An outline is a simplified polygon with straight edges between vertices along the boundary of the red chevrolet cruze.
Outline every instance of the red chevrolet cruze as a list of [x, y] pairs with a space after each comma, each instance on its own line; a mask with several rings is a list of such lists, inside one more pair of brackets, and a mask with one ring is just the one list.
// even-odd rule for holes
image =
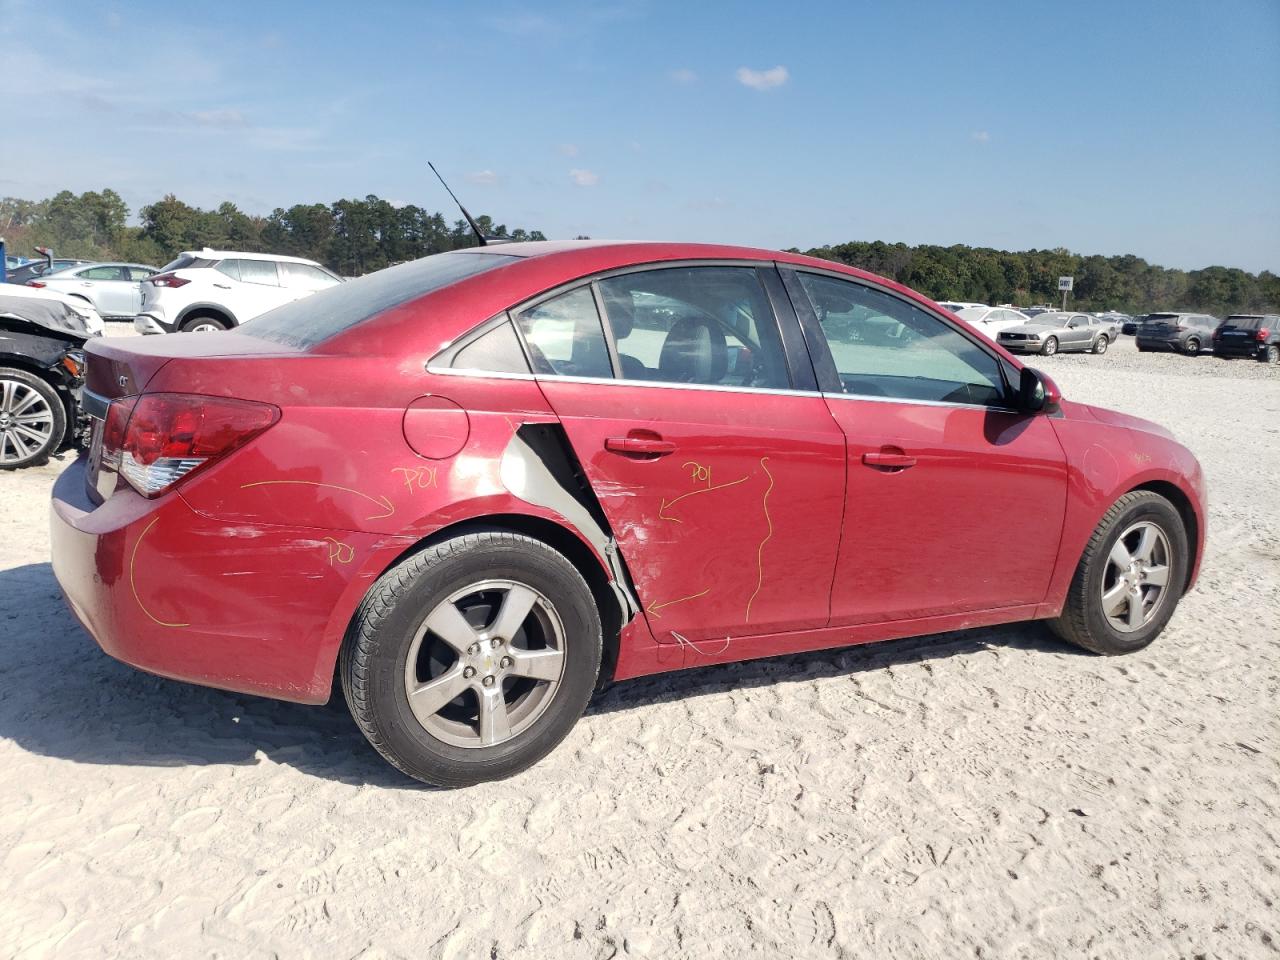
[[1012, 621], [1044, 619], [1064, 638], [1102, 654], [1136, 651], [1155, 639], [1196, 577], [1205, 531], [1204, 485], [1197, 460], [1158, 425], [1060, 398], [1054, 384], [913, 291], [856, 269], [775, 251], [683, 244], [529, 243], [450, 252], [378, 272], [273, 311], [230, 332], [91, 342], [84, 405], [96, 420], [91, 452], [61, 474], [52, 497], [53, 566], [72, 609], [108, 653], [147, 671], [197, 683], [313, 704], [329, 699], [336, 668], [353, 715], [372, 745], [407, 775], [454, 786], [508, 775], [534, 763], [567, 734], [599, 683], [662, 671]]

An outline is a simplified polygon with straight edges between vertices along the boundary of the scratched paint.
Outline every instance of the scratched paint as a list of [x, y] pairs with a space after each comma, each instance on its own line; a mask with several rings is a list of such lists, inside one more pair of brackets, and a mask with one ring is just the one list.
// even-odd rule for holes
[[143, 540], [158, 521], [159, 517], [154, 517], [141, 532], [134, 544], [130, 559], [129, 570], [129, 576], [131, 589], [136, 602], [143, 613], [158, 625], [171, 628], [189, 627], [191, 623], [181, 622], [167, 622], [155, 616], [142, 601], [137, 588], [135, 572], [136, 561], [138, 550]]
[[328, 553], [328, 561], [331, 565], [336, 564], [350, 564], [354, 559], [355, 551], [353, 546], [331, 537], [325, 537], [324, 541], [329, 544]]
[[757, 582], [756, 587], [747, 602], [746, 609], [745, 622], [750, 623], [752, 605], [759, 593], [763, 585], [764, 577], [763, 552], [766, 545], [773, 536], [773, 525], [768, 506], [768, 500], [774, 486], [774, 478], [767, 466], [768, 457], [761, 457], [760, 466], [768, 478], [769, 482], [762, 498], [762, 507], [767, 525], [767, 532], [757, 548]]

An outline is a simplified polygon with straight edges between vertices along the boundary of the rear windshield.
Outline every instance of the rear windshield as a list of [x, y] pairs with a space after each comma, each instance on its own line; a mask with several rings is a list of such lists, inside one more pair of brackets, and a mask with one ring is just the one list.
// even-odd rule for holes
[[1154, 322], [1177, 320], [1180, 316], [1179, 314], [1163, 313], [1154, 313], [1147, 315], [1146, 319], [1147, 321]]
[[507, 255], [451, 252], [431, 256], [385, 269], [329, 288], [277, 308], [241, 325], [239, 329], [255, 337], [303, 349], [311, 347], [373, 316], [413, 299], [443, 288], [471, 276], [512, 263], [521, 258]]
[[1262, 326], [1264, 317], [1259, 316], [1232, 316], [1223, 321], [1223, 326], [1238, 329], [1254, 330], [1258, 329]]
[[197, 257], [189, 254], [181, 254], [181, 255], [161, 268], [161, 272], [167, 272], [180, 269], [193, 268], [202, 268], [212, 266], [217, 260]]

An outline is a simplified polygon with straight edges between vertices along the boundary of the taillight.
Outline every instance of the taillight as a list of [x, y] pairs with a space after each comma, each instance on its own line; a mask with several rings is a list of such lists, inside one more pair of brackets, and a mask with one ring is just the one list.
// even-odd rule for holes
[[1178, 325], [1173, 329], [1177, 332], [1185, 332], [1188, 328], [1184, 325]]
[[43, 288], [47, 285], [41, 281], [32, 280], [27, 282], [27, 286], [35, 288]]
[[1270, 329], [1265, 327], [1258, 330], [1256, 336], [1256, 340], [1260, 342], [1265, 341], [1270, 336]]
[[271, 404], [196, 395], [157, 393], [112, 400], [103, 429], [102, 465], [115, 470], [140, 493], [152, 499], [188, 477], [247, 443], [276, 422], [280, 410]]
[[173, 288], [179, 288], [191, 282], [189, 279], [179, 277], [171, 273], [163, 273], [151, 276], [147, 281], [158, 287]]
[[1221, 333], [1220, 329], [1215, 328], [1212, 334], [1212, 340], [1221, 340]]

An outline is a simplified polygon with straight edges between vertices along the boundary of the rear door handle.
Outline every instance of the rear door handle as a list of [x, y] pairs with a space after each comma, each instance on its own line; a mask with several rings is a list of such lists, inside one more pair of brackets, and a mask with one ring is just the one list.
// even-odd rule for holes
[[605, 439], [604, 444], [606, 450], [624, 455], [653, 457], [667, 455], [675, 452], [676, 446], [674, 442], [658, 438], [632, 437], [610, 437]]
[[219, 289], [227, 290], [231, 289], [230, 285], [226, 285], [218, 283], [212, 283], [213, 286]]
[[863, 453], [862, 460], [864, 464], [878, 469], [895, 471], [910, 468], [917, 463], [916, 458], [900, 451], [882, 451], [876, 452]]

